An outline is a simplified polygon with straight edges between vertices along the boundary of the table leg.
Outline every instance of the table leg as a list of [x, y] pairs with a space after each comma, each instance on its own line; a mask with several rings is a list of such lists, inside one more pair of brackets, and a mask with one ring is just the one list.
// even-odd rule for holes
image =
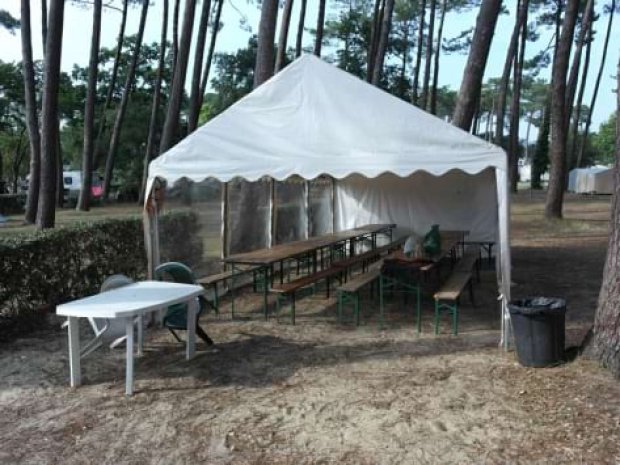
[[268, 283], [270, 278], [269, 276], [269, 272], [270, 268], [268, 267], [264, 267], [263, 269], [264, 277], [264, 281], [265, 285], [263, 287], [263, 299], [264, 313], [265, 319], [268, 319], [268, 287], [267, 283]]
[[70, 373], [70, 383], [71, 387], [76, 387], [81, 385], [81, 374], [80, 345], [79, 336], [78, 317], [68, 317], [68, 335], [69, 351]]
[[126, 335], [126, 395], [129, 396], [133, 395], [134, 381], [134, 360], [133, 356], [134, 336], [134, 317], [125, 317]]
[[231, 307], [231, 319], [235, 320], [234, 319], [235, 307], [234, 299], [235, 279], [235, 277], [236, 272], [235, 265], [233, 262], [232, 266], [231, 285], [230, 285]]
[[196, 322], [198, 306], [198, 299], [193, 298], [188, 302], [187, 319], [187, 331], [186, 354], [186, 359], [190, 360], [194, 357], [195, 353], [196, 326]]
[[144, 340], [144, 333], [143, 316], [141, 315], [136, 318], [137, 324], [137, 328], [138, 348], [137, 355], [139, 356], [143, 356]]

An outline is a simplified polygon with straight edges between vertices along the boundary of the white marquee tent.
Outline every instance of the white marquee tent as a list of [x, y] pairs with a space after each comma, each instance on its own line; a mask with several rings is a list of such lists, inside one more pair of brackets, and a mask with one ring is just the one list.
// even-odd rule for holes
[[587, 168], [578, 168], [574, 169], [569, 172], [568, 191], [579, 193], [613, 194], [613, 169], [605, 166], [594, 166]]
[[[267, 176], [281, 182], [295, 175], [310, 181], [324, 174], [333, 179], [332, 225], [335, 230], [346, 229], [368, 223], [397, 223], [401, 235], [414, 231], [422, 235], [433, 224], [439, 224], [441, 229], [470, 230], [469, 240], [492, 240], [498, 243], [498, 280], [502, 306], [502, 342], [507, 343], [510, 325], [506, 307], [510, 294], [509, 203], [507, 188], [507, 159], [503, 150], [441, 120], [311, 55], [304, 55], [268, 81], [149, 164], [148, 193], [158, 177], [171, 184], [184, 177], [196, 182], [213, 177], [223, 183], [240, 178], [255, 182]], [[154, 247], [153, 257], [158, 257], [157, 228], [151, 228]]]

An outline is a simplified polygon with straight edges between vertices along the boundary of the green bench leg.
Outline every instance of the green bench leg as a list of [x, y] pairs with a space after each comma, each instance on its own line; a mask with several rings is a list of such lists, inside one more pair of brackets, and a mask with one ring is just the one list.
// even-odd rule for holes
[[419, 287], [418, 285], [416, 294], [417, 302], [416, 301], [417, 308], [416, 323], [418, 335], [419, 334], [421, 333], [421, 294], [420, 285]]
[[442, 311], [446, 310], [450, 312], [452, 317], [452, 331], [453, 335], [458, 335], [458, 303], [455, 301], [452, 305], [444, 303], [441, 303], [437, 300], [435, 300], [435, 335], [439, 335], [439, 325], [440, 315]]

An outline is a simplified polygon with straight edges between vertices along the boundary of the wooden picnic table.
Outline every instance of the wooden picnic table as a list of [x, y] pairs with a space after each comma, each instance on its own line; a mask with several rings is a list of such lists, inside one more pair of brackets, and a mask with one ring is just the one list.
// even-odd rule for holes
[[[373, 246], [376, 246], [376, 235], [382, 233], [387, 233], [391, 240], [392, 231], [396, 224], [369, 224], [351, 229], [313, 237], [303, 240], [280, 244], [267, 248], [230, 255], [222, 260], [226, 263], [232, 265], [234, 278], [236, 265], [254, 265], [258, 267], [256, 271], [263, 281], [263, 301], [265, 316], [267, 318], [267, 297], [269, 284], [273, 278], [272, 268], [276, 263], [280, 263], [280, 281], [283, 282], [284, 271], [283, 266], [284, 261], [312, 254], [313, 272], [317, 272], [317, 251], [321, 250], [321, 262], [323, 258], [322, 252], [325, 247], [333, 250], [334, 246], [350, 241], [350, 251], [354, 253], [354, 244], [356, 240], [370, 235]], [[234, 283], [231, 287], [231, 299], [232, 311], [234, 316]]]
[[305, 240], [301, 240], [287, 243], [279, 244], [269, 248], [265, 248], [231, 255], [222, 260], [226, 263], [233, 264], [261, 265], [268, 266], [284, 260], [301, 256], [323, 248], [369, 235], [374, 237], [378, 234], [384, 232], [390, 234], [392, 229], [397, 225], [394, 224], [370, 224], [348, 230], [341, 231], [320, 236], [311, 237]]

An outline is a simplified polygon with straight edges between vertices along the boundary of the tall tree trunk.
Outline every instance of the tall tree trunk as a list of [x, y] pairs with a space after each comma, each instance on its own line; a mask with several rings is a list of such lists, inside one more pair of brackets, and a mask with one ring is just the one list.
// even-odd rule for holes
[[517, 193], [518, 172], [519, 146], [520, 101], [523, 67], [527, 37], [527, 20], [522, 23], [521, 38], [518, 57], [515, 57], [513, 93], [511, 107], [511, 121], [509, 139], [510, 137], [509, 152], [509, 179], [511, 191]]
[[434, 65], [433, 78], [430, 99], [430, 112], [435, 115], [437, 111], [437, 91], [439, 71], [439, 62], [442, 44], [443, 33], [443, 29], [447, 6], [447, 0], [442, 0], [440, 19], [437, 38], [437, 43], [434, 55]]
[[40, 174], [41, 145], [38, 120], [36, 94], [32, 48], [31, 23], [30, 0], [21, 0], [21, 30], [22, 60], [24, 83], [25, 100], [26, 120], [30, 145], [30, 171], [25, 220], [29, 223], [34, 223], [36, 219], [39, 192]]
[[545, 207], [545, 217], [550, 218], [562, 218], [562, 210], [565, 181], [567, 140], [566, 136], [567, 130], [565, 123], [566, 119], [566, 81], [571, 50], [578, 10], [579, 0], [568, 0], [567, 4], [558, 48], [553, 65], [552, 76], [552, 103], [551, 126], [550, 169], [549, 184]]
[[47, 38], [48, 24], [48, 13], [47, 0], [41, 0], [41, 13], [42, 37], [43, 53], [45, 53], [46, 47]]
[[518, 0], [518, 11], [508, 48], [501, 79], [496, 110], [497, 117], [496, 122], [495, 136], [494, 143], [500, 146], [504, 145], [504, 132], [506, 104], [511, 69], [517, 52], [518, 40], [521, 29], [523, 24], [526, 20], [527, 16], [529, 0]]
[[285, 66], [287, 42], [291, 18], [293, 4], [293, 0], [285, 0], [284, 8], [281, 23], [276, 57], [275, 70], [276, 73], [282, 69]]
[[425, 18], [426, 4], [426, 0], [421, 0], [420, 13], [418, 29], [418, 35], [416, 47], [416, 61], [414, 71], [412, 86], [412, 96], [411, 103], [417, 106], [419, 105], [419, 97], [418, 93], [419, 85], [419, 79], [422, 56], [424, 35]]
[[301, 5], [297, 31], [296, 41], [295, 56], [298, 57], [301, 55], [303, 42], [303, 35], [305, 23], [305, 19], [307, 4], [307, 0], [301, 0]]
[[114, 161], [120, 140], [122, 127], [129, 99], [134, 83], [135, 74], [140, 54], [149, 5], [149, 0], [142, 0], [142, 5], [139, 25], [135, 47], [127, 74], [123, 92], [113, 128], [105, 167], [103, 191], [102, 196], [104, 201], [109, 198], [111, 182], [113, 173]]
[[577, 166], [580, 166], [586, 146], [589, 133], [589, 129], [591, 124], [591, 118], [596, 102], [601, 80], [604, 70], [612, 28], [612, 25], [616, 7], [616, 0], [611, 1], [610, 11], [604, 43], [603, 51], [595, 84], [584, 129], [577, 159]]
[[59, 117], [57, 120], [57, 125], [55, 130], [56, 152], [56, 187], [55, 191], [56, 195], [56, 206], [61, 209], [64, 205], [64, 195], [63, 156], [62, 146], [60, 134], [60, 126], [61, 122]]
[[562, 19], [563, 5], [564, 0], [555, 0], [556, 5], [555, 20], [555, 37], [554, 58], [554, 62], [558, 50], [561, 32]]
[[588, 28], [586, 49], [582, 71], [581, 80], [577, 97], [577, 100], [574, 111], [575, 115], [572, 121], [572, 127], [570, 133], [572, 135], [571, 144], [571, 148], [569, 153], [570, 159], [569, 169], [580, 167], [576, 164], [577, 158], [577, 144], [579, 137], [579, 125], [581, 117], [581, 111], [590, 62], [591, 55], [592, 35], [592, 21], [589, 22]]
[[184, 89], [188, 60], [190, 49], [195, 10], [196, 0], [186, 0], [181, 36], [173, 78], [172, 86], [170, 91], [168, 105], [160, 145], [160, 154], [169, 149], [173, 144], [178, 128], [181, 102]]
[[317, 24], [315, 41], [314, 50], [314, 55], [320, 57], [323, 39], [324, 28], [325, 16], [326, 4], [326, 0], [319, 0], [319, 6], [317, 20]]
[[203, 0], [194, 56], [194, 58], [188, 116], [188, 133], [193, 132], [197, 126], [201, 103], [201, 99], [199, 99], [200, 85], [205, 46], [206, 44], [206, 37], [210, 14], [211, 6], [211, 0]]
[[124, 41], [128, 6], [129, 0], [123, 0], [123, 5], [121, 21], [117, 42], [115, 57], [112, 70], [109, 87], [106, 96], [99, 123], [95, 145], [95, 150], [93, 168], [95, 169], [99, 166], [102, 150], [101, 146], [104, 132], [106, 128], [107, 116], [107, 112], [111, 104], [116, 87], [116, 83], [118, 75], [118, 71], [122, 54], [122, 49]]
[[97, 92], [98, 58], [100, 42], [101, 21], [102, 7], [102, 0], [94, 0], [93, 9], [93, 22], [87, 88], [84, 116], [84, 141], [82, 159], [82, 180], [77, 206], [77, 210], [88, 211], [90, 207], [91, 190], [92, 182], [92, 169], [94, 142], [94, 117]]
[[[610, 231], [606, 260], [603, 277], [594, 324], [590, 337], [586, 344], [586, 355], [600, 363], [611, 371], [616, 378], [620, 378], [620, 279], [617, 279], [620, 275], [620, 116], [616, 120], [616, 141], [614, 179], [614, 194], [612, 200]], [[619, 90], [620, 88], [620, 61], [619, 61], [616, 74]], [[617, 114], [620, 115], [620, 92], [617, 92]]]
[[37, 228], [42, 229], [54, 227], [55, 219], [56, 170], [57, 142], [56, 135], [58, 128], [58, 101], [64, 13], [64, 0], [50, 0], [49, 23], [45, 56], [42, 101], [41, 140], [41, 174], [37, 218]]
[[573, 60], [570, 68], [566, 92], [566, 113], [565, 111], [566, 120], [565, 124], [568, 131], [570, 120], [573, 108], [572, 109], [576, 91], [583, 45], [586, 41], [586, 35], [589, 29], [594, 6], [594, 0], [588, 0], [584, 11], [583, 18], [581, 22], [581, 26], [573, 55]]
[[550, 97], [547, 97], [545, 106], [542, 110], [541, 115], [542, 120], [538, 135], [534, 156], [532, 160], [531, 177], [531, 189], [541, 189], [541, 179], [543, 172], [543, 168], [547, 163], [549, 144], [549, 139], [551, 115], [551, 101]]
[[457, 100], [452, 123], [465, 131], [469, 131], [476, 105], [480, 95], [482, 81], [497, 20], [501, 7], [501, 0], [483, 0], [479, 12], [467, 62]]
[[371, 83], [376, 86], [379, 86], [383, 70], [383, 65], [388, 44], [394, 6], [394, 0], [386, 0], [385, 3], [380, 31], [379, 41], [377, 45], [377, 49], [375, 63], [373, 67], [373, 71]]
[[429, 106], [429, 90], [431, 67], [433, 52], [434, 26], [436, 13], [436, 0], [431, 0], [430, 3], [429, 22], [425, 54], [425, 68], [423, 81], [421, 109], [427, 110]]
[[367, 82], [371, 82], [376, 58], [378, 39], [380, 33], [381, 19], [381, 14], [384, 8], [385, 0], [375, 0], [374, 5], [371, 28], [371, 33], [367, 61], [367, 74], [366, 78]]
[[200, 102], [199, 107], [201, 109], [208, 82], [212, 61], [213, 59], [217, 38], [220, 28], [220, 20], [223, 8], [224, 0], [218, 0], [217, 8], [212, 30], [210, 44], [207, 58], [203, 72], [200, 91], [198, 97]]
[[[175, 72], [178, 55], [179, 47], [179, 42], [178, 29], [180, 10], [180, 0], [175, 0], [173, 13], [172, 28], [172, 66], [173, 64], [172, 76], [173, 78]], [[193, 14], [192, 17], [193, 20]]]
[[263, 0], [260, 19], [259, 28], [254, 79], [254, 87], [257, 87], [267, 80], [273, 75], [274, 63], [274, 42], [278, 11], [278, 0]]
[[410, 25], [409, 21], [404, 21], [402, 30], [403, 36], [403, 43], [404, 45], [401, 59], [401, 63], [400, 76], [398, 88], [398, 95], [401, 99], [405, 99], [406, 95], [407, 81], [406, 76], [408, 60], [409, 52], [409, 35]]
[[[152, 104], [147, 141], [143, 165], [143, 170], [141, 187], [139, 195], [139, 205], [144, 203], [146, 185], [148, 174], [148, 166], [155, 152], [155, 138], [158, 126], [157, 121], [161, 98], [161, 86], [165, 69], [166, 44], [169, 9], [169, 0], [163, 0], [163, 11], [160, 42], [157, 78], [154, 87]], [[213, 35], [217, 30], [217, 21], [214, 26]]]

